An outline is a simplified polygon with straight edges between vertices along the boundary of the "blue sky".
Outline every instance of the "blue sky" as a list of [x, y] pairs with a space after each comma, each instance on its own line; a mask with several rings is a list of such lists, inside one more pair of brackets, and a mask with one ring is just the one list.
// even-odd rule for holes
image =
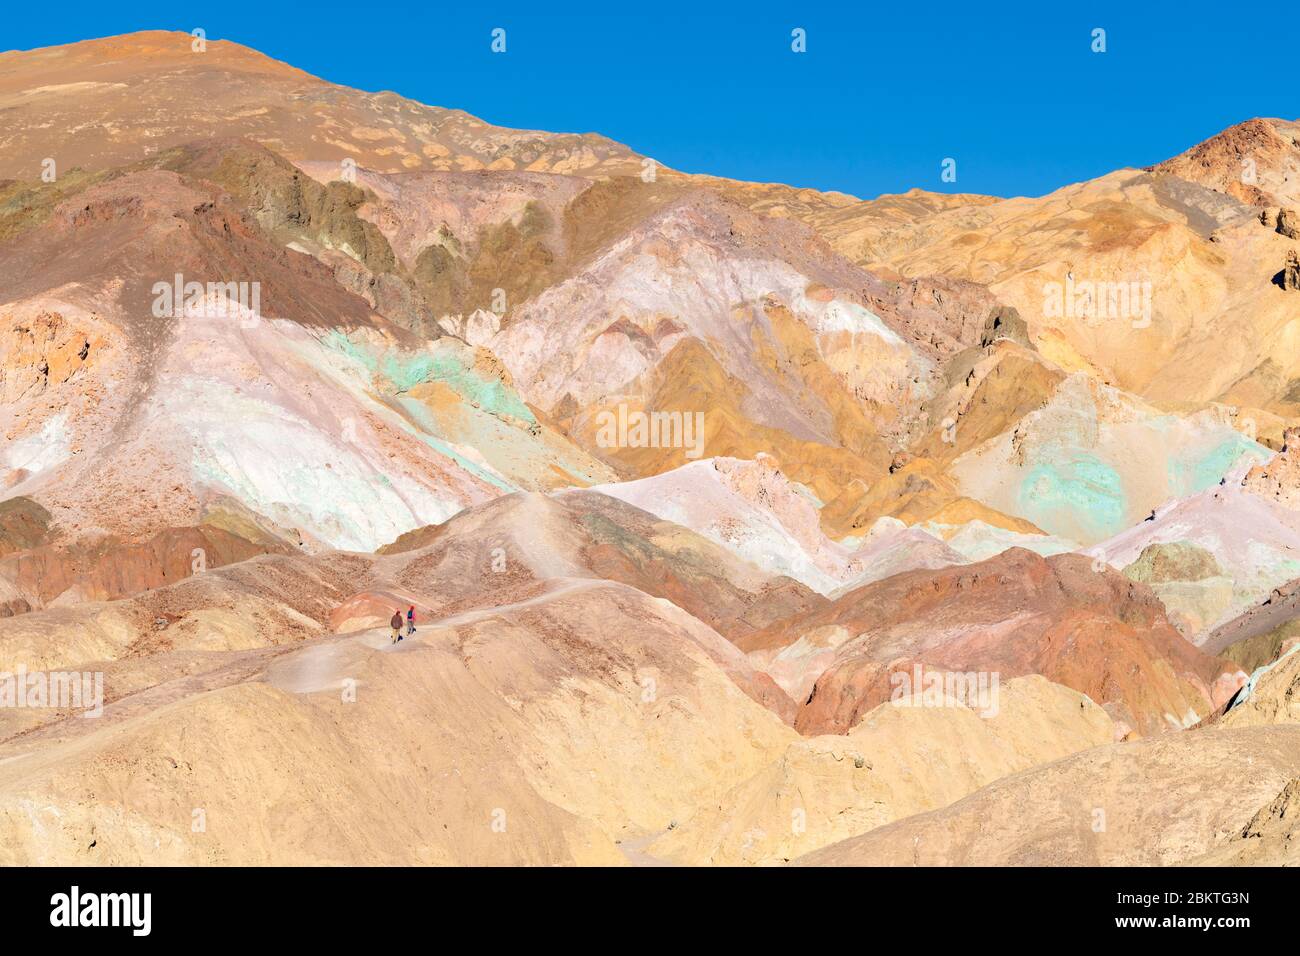
[[[389, 89], [430, 104], [461, 108], [499, 125], [562, 131], [600, 132], [678, 169], [848, 192], [866, 198], [910, 188], [1032, 196], [1121, 167], [1152, 164], [1252, 115], [1300, 117], [1294, 61], [1280, 45], [1296, 14], [1293, 5], [1256, 4], [1246, 16], [1224, 3], [858, 3], [854, 4], [622, 2], [533, 4], [249, 3], [161, 3], [139, 0], [130, 4], [10, 4], [0, 25], [0, 49], [24, 49], [137, 30], [205, 28], [210, 39], [233, 39], [330, 80], [368, 90]], [[506, 29], [506, 54], [491, 53], [491, 30]], [[791, 29], [806, 30], [807, 53], [791, 52]], [[1093, 28], [1106, 30], [1106, 53], [1091, 52]], [[941, 181], [943, 159], [956, 160], [956, 182]]]

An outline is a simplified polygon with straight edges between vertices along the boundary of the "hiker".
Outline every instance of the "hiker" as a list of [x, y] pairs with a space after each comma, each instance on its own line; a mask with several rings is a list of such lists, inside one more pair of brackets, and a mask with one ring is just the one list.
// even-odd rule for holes
[[392, 643], [396, 643], [402, 639], [401, 631], [402, 623], [401, 611], [396, 611], [390, 621], [390, 625], [392, 633]]
[[413, 635], [415, 631], [414, 620], [414, 607], [411, 605], [406, 613], [407, 627], [407, 636]]

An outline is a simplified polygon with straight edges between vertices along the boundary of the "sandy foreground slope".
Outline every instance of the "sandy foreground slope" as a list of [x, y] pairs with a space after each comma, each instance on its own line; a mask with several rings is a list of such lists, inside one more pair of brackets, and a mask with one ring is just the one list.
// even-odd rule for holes
[[[109, 605], [86, 605], [77, 621], [65, 611], [38, 611], [0, 623], [0, 646], [7, 661], [27, 659], [34, 641], [61, 644], [60, 667], [103, 672], [108, 703], [101, 718], [7, 709], [0, 765], [0, 806], [6, 862], [622, 863], [621, 840], [639, 846], [665, 832], [682, 834], [642, 852], [676, 862], [770, 862], [911, 812], [945, 804], [994, 776], [1112, 738], [1111, 720], [1085, 697], [1036, 677], [1010, 682], [997, 720], [986, 720], [958, 702], [937, 708], [884, 706], [848, 737], [802, 739], [789, 725], [794, 705], [717, 630], [678, 607], [683, 592], [713, 583], [712, 610], [696, 611], [734, 634], [764, 622], [734, 617], [726, 603], [736, 594], [747, 616], [789, 612], [817, 595], [737, 561], [701, 537], [602, 495], [574, 492], [564, 496], [514, 495], [481, 506], [386, 555], [263, 556]], [[366, 623], [409, 601], [434, 621], [400, 644]], [[787, 820], [790, 782], [797, 779], [806, 825]], [[931, 756], [910, 770], [900, 756], [903, 740]], [[149, 638], [121, 646], [112, 634], [135, 635], [150, 615]], [[719, 830], [770, 835], [736, 841]]]
[[[614, 840], [665, 826], [716, 791], [728, 771], [744, 776], [759, 770], [765, 750], [791, 734], [778, 718], [746, 698], [707, 654], [731, 648], [720, 636], [665, 603], [619, 585], [583, 582], [531, 601], [462, 617], [453, 626], [429, 628], [397, 646], [379, 629], [251, 660], [240, 655], [192, 687], [182, 679], [118, 701], [100, 721], [79, 719], [54, 742], [37, 733], [13, 742], [5, 763], [5, 862], [186, 863], [617, 863], [622, 859]], [[662, 689], [646, 704], [644, 680]]]
[[1104, 711], [1086, 697], [1037, 675], [1010, 680], [1000, 688], [997, 713], [991, 716], [963, 702], [949, 701], [946, 706], [911, 706], [906, 698], [876, 706], [848, 734], [811, 736], [791, 743], [780, 757], [651, 845], [651, 851], [675, 858], [726, 865], [780, 863], [853, 832], [863, 832], [952, 801], [991, 780], [1081, 750], [1111, 742], [1115, 727]]
[[[1037, 675], [1006, 680], [994, 700], [884, 701], [844, 733], [803, 737], [791, 727], [795, 705], [731, 640], [827, 599], [740, 561], [706, 538], [601, 494], [508, 495], [396, 543], [384, 553], [259, 556], [118, 602], [29, 613], [0, 622], [0, 652], [11, 667], [44, 644], [62, 648], [48, 666], [102, 672], [107, 701], [102, 717], [7, 708], [0, 752], [0, 826], [6, 862], [343, 863], [779, 863], [857, 835], [879, 833], [1050, 767], [1052, 760], [1119, 761], [1123, 792], [1161, 784], [1160, 754], [1181, 754], [1188, 814], [1234, 826], [1273, 798], [1297, 738], [1275, 725], [1257, 736], [1235, 709], [1219, 728], [1159, 735], [1159, 740], [1114, 744], [1116, 724], [1092, 699]], [[1226, 797], [1216, 780], [1231, 761], [1212, 745], [1229, 733], [1267, 742], [1232, 757], [1261, 772]], [[382, 621], [408, 602], [421, 609], [416, 636], [393, 645]], [[1081, 770], [1071, 799], [1099, 799], [1091, 770]], [[1270, 680], [1246, 703], [1257, 711], [1274, 697]], [[1067, 862], [1070, 853], [1050, 840], [1042, 862]], [[687, 613], [690, 593], [711, 595]], [[1296, 719], [1268, 710], [1269, 721]]]
[[1300, 855], [1293, 818], [1300, 753], [1300, 716], [1293, 702], [1300, 670], [1300, 654], [1293, 653], [1261, 677], [1249, 700], [1209, 726], [1186, 733], [1164, 735], [1131, 744], [1114, 744], [1089, 750], [997, 781], [944, 809], [910, 818], [808, 854], [799, 862], [818, 865], [866, 864], [883, 865], [1164, 865], [1182, 863], [1295, 864]]
[[[490, 863], [620, 862], [616, 838], [667, 825], [715, 790], [730, 768], [743, 777], [758, 771], [765, 752], [794, 736], [777, 712], [759, 704], [766, 692], [740, 652], [713, 629], [662, 598], [591, 573], [585, 563], [611, 559], [597, 542], [572, 543], [581, 526], [564, 508], [543, 498], [513, 495], [451, 523], [428, 546], [384, 556], [348, 555], [254, 559], [99, 609], [89, 623], [159, 614], [149, 647], [137, 641], [104, 660], [104, 647], [46, 610], [1, 622], [0, 646], [22, 660], [25, 634], [66, 634], [67, 655], [104, 674], [108, 703], [102, 718], [69, 717], [23, 726], [24, 711], [6, 710], [5, 807], [9, 861]], [[444, 621], [395, 646], [384, 627], [331, 636], [330, 617], [341, 610], [350, 621], [379, 601], [393, 607], [409, 602]], [[645, 561], [654, 545], [608, 515], [649, 526], [655, 519], [600, 496], [587, 514]], [[680, 547], [647, 567], [661, 581], [677, 562], [717, 576], [726, 562], [690, 562]], [[476, 570], [478, 590], [451, 588]], [[495, 548], [507, 557], [494, 573]], [[296, 617], [297, 635], [283, 624]]]

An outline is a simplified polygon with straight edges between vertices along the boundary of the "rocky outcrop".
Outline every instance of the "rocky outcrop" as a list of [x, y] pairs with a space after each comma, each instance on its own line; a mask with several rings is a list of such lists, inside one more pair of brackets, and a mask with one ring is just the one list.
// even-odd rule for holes
[[1033, 348], [1026, 323], [1015, 308], [1007, 306], [999, 306], [989, 316], [982, 334], [980, 342], [981, 347], [986, 347], [1001, 339], [1009, 339], [1024, 347]]
[[1300, 776], [1291, 780], [1270, 803], [1261, 808], [1248, 824], [1209, 854], [1195, 861], [1198, 866], [1294, 866], [1300, 857]]
[[[1294, 141], [1294, 124], [1280, 120], [1254, 118], [1230, 127], [1177, 156], [1150, 167], [1152, 172], [1170, 175], [1220, 191], [1250, 206], [1272, 206], [1282, 204], [1295, 198], [1294, 181], [1291, 177], [1300, 159], [1300, 149]], [[1254, 172], [1253, 176], [1242, 175], [1247, 168]], [[1251, 161], [1250, 168], [1243, 165], [1245, 158]]]
[[1276, 660], [1260, 666], [1234, 698], [1226, 713], [1216, 721], [1226, 727], [1257, 726], [1271, 724], [1300, 724], [1300, 653], [1296, 652], [1294, 642]]
[[1300, 633], [1300, 579], [1294, 579], [1283, 583], [1272, 589], [1267, 598], [1217, 627], [1205, 637], [1200, 646], [1209, 653], [1219, 654], [1236, 662], [1247, 671], [1276, 659], [1290, 640]]
[[157, 160], [161, 166], [218, 184], [245, 205], [258, 224], [281, 240], [305, 241], [344, 251], [375, 273], [390, 272], [397, 266], [393, 251], [377, 226], [358, 215], [358, 211], [375, 197], [354, 183], [339, 181], [320, 183], [303, 173], [277, 153], [245, 141], [219, 139], [202, 145], [181, 147], [164, 154]]
[[1124, 569], [1124, 574], [1132, 580], [1149, 584], [1166, 583], [1180, 581], [1195, 582], [1223, 574], [1211, 553], [1196, 545], [1186, 542], [1152, 543], [1144, 548], [1138, 560]]
[[1146, 546], [1136, 561], [1124, 568], [1123, 573], [1127, 578], [1147, 584], [1164, 604], [1170, 621], [1184, 637], [1192, 641], [1230, 608], [1234, 597], [1233, 579], [1220, 568], [1211, 551], [1187, 541], [1155, 542]]
[[1280, 452], [1267, 462], [1253, 466], [1242, 479], [1242, 487], [1252, 493], [1271, 500], [1292, 509], [1300, 508], [1300, 449], [1294, 439], [1294, 433], [1289, 430], [1290, 438], [1285, 447], [1292, 450]]
[[868, 303], [869, 308], [898, 315], [901, 329], [929, 355], [942, 360], [980, 343], [992, 316], [1003, 310], [989, 291], [979, 283], [941, 276], [927, 275], [889, 284], [886, 290], [872, 297]]
[[68, 381], [81, 370], [93, 350], [97, 351], [100, 343], [95, 335], [58, 311], [43, 310], [34, 315], [25, 317], [5, 315], [0, 320], [0, 357], [0, 400], [7, 404], [15, 403], [26, 397], [38, 397], [48, 389]]
[[1287, 238], [1294, 239], [1300, 238], [1300, 231], [1295, 210], [1287, 208], [1283, 208], [1278, 211], [1276, 222], [1276, 232]]
[[20, 496], [0, 502], [0, 558], [24, 550], [35, 547], [45, 541], [51, 532], [51, 515], [46, 509], [32, 499]]
[[1300, 257], [1294, 249], [1288, 252], [1284, 268], [1280, 274], [1280, 284], [1285, 291], [1300, 291]]
[[1271, 631], [1241, 640], [1226, 647], [1222, 652], [1223, 657], [1235, 663], [1248, 673], [1273, 663], [1290, 652], [1300, 641], [1300, 619], [1293, 618]]

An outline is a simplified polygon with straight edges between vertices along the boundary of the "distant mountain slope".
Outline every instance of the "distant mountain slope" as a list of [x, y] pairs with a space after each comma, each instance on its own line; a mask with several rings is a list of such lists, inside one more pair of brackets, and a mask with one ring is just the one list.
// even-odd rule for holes
[[190, 33], [151, 31], [33, 50], [0, 53], [0, 107], [6, 119], [0, 134], [0, 178], [39, 177], [43, 158], [54, 157], [60, 170], [102, 170], [208, 136], [249, 137], [291, 159], [338, 163], [349, 157], [362, 167], [390, 172], [408, 169], [526, 169], [566, 173], [640, 171], [640, 158], [625, 147], [595, 134], [559, 134], [498, 128], [459, 110], [427, 106], [389, 92], [369, 93], [332, 84], [238, 44], [213, 38], [197, 53]]
[[[1300, 369], [1293, 344], [1300, 331], [1295, 304], [1276, 281], [1290, 251], [1300, 250], [1300, 242], [1276, 230], [1279, 208], [1300, 206], [1300, 124], [1285, 120], [1253, 118], [1147, 170], [1120, 170], [1034, 199], [912, 193], [859, 202], [837, 195], [823, 197], [787, 187], [729, 183], [718, 187], [751, 207], [809, 222], [845, 256], [883, 277], [942, 277], [980, 283], [1027, 319], [1033, 340], [1044, 355], [1068, 370], [1081, 370], [1168, 407], [1218, 401], [1250, 408], [1260, 433], [1280, 434], [1281, 423], [1271, 416], [1292, 417], [1300, 413]], [[1118, 297], [1137, 283], [1139, 302], [1125, 307]]]

